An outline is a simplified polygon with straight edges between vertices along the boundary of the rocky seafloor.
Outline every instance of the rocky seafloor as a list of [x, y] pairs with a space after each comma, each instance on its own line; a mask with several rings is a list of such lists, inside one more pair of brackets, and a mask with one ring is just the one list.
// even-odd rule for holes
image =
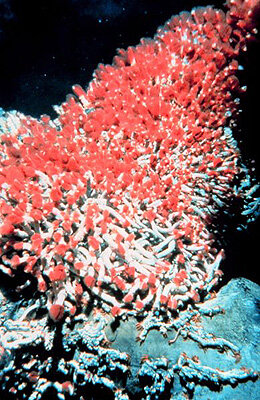
[[177, 330], [168, 324], [164, 330], [159, 326], [148, 331], [144, 341], [136, 341], [139, 332], [136, 326], [136, 318], [132, 317], [117, 323], [113, 319], [109, 320], [101, 315], [92, 315], [79, 318], [72, 324], [67, 318], [66, 329], [58, 325], [48, 326], [47, 319], [39, 315], [33, 315], [33, 310], [22, 321], [21, 312], [28, 301], [11, 301], [8, 292], [1, 292], [1, 374], [1, 398], [6, 399], [96, 399], [188, 399], [258, 399], [260, 390], [257, 370], [260, 362], [259, 331], [259, 311], [260, 289], [258, 285], [244, 278], [232, 279], [215, 297], [198, 306], [201, 313], [188, 318], [187, 310], [180, 311], [179, 318], [189, 322], [189, 332], [193, 332], [193, 336], [186, 334], [184, 325]]

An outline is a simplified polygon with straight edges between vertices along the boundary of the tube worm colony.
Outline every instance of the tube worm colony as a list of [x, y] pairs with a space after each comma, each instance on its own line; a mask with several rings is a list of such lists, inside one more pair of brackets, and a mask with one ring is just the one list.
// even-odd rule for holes
[[238, 97], [244, 90], [235, 74], [240, 67], [237, 58], [240, 52], [246, 50], [246, 43], [255, 35], [254, 20], [259, 3], [253, 0], [228, 1], [229, 10], [226, 14], [211, 7], [195, 9], [174, 17], [158, 30], [154, 39], [142, 39], [140, 45], [119, 51], [112, 65], [99, 65], [86, 91], [76, 84], [73, 89], [76, 96], [69, 96], [63, 105], [54, 107], [59, 116], [54, 121], [45, 115], [38, 120], [17, 112], [4, 113], [0, 119], [1, 145], [0, 196], [0, 268], [3, 273], [18, 280], [22, 276], [26, 276], [19, 289], [37, 282], [36, 301], [24, 312], [21, 321], [38, 308], [45, 309], [49, 319], [55, 322], [64, 321], [64, 317], [77, 318], [91, 308], [100, 309], [112, 317], [137, 316], [141, 318], [139, 340], [144, 340], [148, 330], [177, 317], [178, 311], [205, 299], [221, 277], [220, 264], [224, 256], [224, 250], [215, 248], [213, 235], [209, 232], [211, 219], [234, 196], [253, 196], [246, 184], [243, 194], [234, 184], [234, 178], [244, 173], [244, 184], [248, 179], [241, 163], [239, 150], [232, 134], [238, 111]]

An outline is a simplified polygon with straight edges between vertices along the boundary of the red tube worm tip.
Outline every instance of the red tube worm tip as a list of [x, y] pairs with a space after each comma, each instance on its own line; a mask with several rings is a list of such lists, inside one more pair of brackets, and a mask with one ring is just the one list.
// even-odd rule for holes
[[50, 306], [49, 314], [50, 318], [55, 322], [56, 322], [60, 321], [63, 317], [64, 313], [64, 306], [62, 305], [54, 304]]

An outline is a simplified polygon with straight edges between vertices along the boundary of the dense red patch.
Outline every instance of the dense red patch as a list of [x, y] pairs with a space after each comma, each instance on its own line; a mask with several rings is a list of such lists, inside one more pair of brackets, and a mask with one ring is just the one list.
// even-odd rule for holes
[[[230, 8], [228, 14], [210, 7], [196, 9], [173, 18], [159, 29], [153, 40], [142, 39], [139, 45], [125, 50], [119, 49], [112, 65], [99, 65], [86, 91], [78, 85], [72, 86], [76, 97], [71, 95], [59, 108], [59, 114], [55, 122], [45, 115], [39, 120], [16, 113], [1, 117], [0, 155], [0, 182], [1, 188], [0, 211], [1, 269], [12, 276], [20, 267], [37, 278], [39, 292], [51, 291], [54, 299], [58, 289], [68, 291], [70, 300], [76, 304], [84, 300], [84, 290], [108, 304], [114, 317], [132, 307], [137, 312], [162, 305], [173, 311], [186, 300], [200, 301], [200, 291], [206, 291], [221, 278], [218, 266], [224, 254], [217, 251], [208, 228], [213, 214], [233, 195], [233, 178], [240, 174], [239, 151], [232, 137], [230, 121], [234, 121], [238, 113], [237, 98], [243, 91], [235, 74], [239, 68], [236, 58], [253, 34], [253, 23], [257, 0], [239, 1], [227, 1]], [[54, 321], [61, 320], [65, 307], [53, 304], [48, 312]]]

